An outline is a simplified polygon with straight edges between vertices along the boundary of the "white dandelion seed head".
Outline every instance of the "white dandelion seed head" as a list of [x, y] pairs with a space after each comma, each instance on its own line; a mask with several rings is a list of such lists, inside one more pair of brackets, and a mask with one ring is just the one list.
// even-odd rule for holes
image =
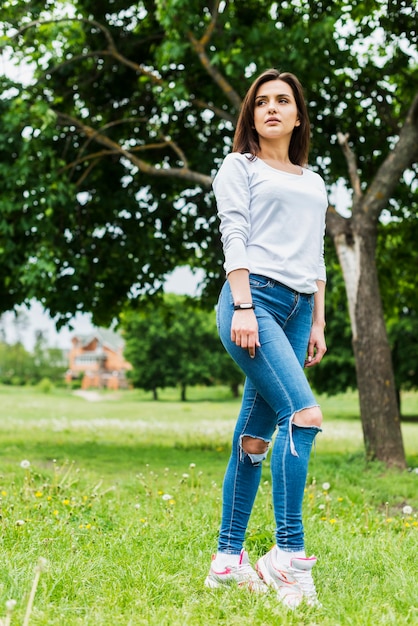
[[6, 601], [6, 610], [9, 612], [13, 611], [17, 603], [17, 601], [13, 599], [10, 599]]
[[140, 509], [140, 504], [138, 503], [137, 502], [134, 506], [134, 507], [136, 510]]
[[414, 469], [413, 472], [414, 473], [418, 475], [418, 467]]
[[413, 511], [412, 507], [409, 505], [405, 505], [402, 510], [403, 514], [406, 515], [411, 515]]
[[331, 486], [329, 482], [324, 482], [322, 485], [322, 489], [325, 491], [328, 491], [329, 490]]
[[194, 469], [196, 466], [196, 464], [194, 463], [190, 463], [189, 467], [190, 469]]
[[162, 495], [162, 500], [167, 501], [172, 500], [173, 498], [173, 496], [169, 494], [168, 495], [167, 493]]
[[189, 474], [187, 473], [183, 473], [182, 477], [185, 479], [189, 478]]
[[43, 557], [39, 557], [37, 565], [37, 567], [41, 572], [45, 570], [47, 566], [47, 559]]
[[30, 466], [30, 461], [26, 459], [24, 460], [22, 460], [20, 464], [21, 468], [26, 469], [28, 469]]
[[325, 505], [323, 504], [321, 504], [317, 507], [321, 510], [324, 510], [325, 509]]
[[23, 526], [25, 523], [25, 521], [20, 519], [18, 520], [16, 520], [16, 526]]

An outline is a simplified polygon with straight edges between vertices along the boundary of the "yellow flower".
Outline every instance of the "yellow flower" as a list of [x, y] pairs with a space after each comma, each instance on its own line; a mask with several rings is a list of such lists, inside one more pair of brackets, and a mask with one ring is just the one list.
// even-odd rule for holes
[[335, 518], [331, 518], [333, 519], [330, 519], [330, 523], [333, 524], [335, 524], [337, 520]]
[[59, 511], [58, 510], [54, 510], [53, 513], [53, 515], [58, 516], [59, 515]]
[[48, 501], [51, 501], [52, 500], [52, 496], [48, 495], [47, 498]]
[[64, 505], [69, 505], [70, 503], [69, 499], [64, 499], [63, 502]]
[[4, 490], [2, 490], [1, 493], [2, 496], [6, 496], [7, 494], [8, 493]]
[[338, 503], [339, 502], [342, 502], [344, 500], [342, 499], [344, 498], [341, 497], [337, 498]]
[[35, 494], [35, 497], [40, 498], [43, 496], [43, 492], [39, 491], [38, 490]]

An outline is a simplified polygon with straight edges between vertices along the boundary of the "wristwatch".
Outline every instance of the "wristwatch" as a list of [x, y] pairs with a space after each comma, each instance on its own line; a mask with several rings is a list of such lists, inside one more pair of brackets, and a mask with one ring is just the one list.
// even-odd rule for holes
[[255, 305], [252, 303], [243, 303], [241, 304], [235, 304], [234, 307], [234, 311], [240, 310], [244, 310], [255, 309]]

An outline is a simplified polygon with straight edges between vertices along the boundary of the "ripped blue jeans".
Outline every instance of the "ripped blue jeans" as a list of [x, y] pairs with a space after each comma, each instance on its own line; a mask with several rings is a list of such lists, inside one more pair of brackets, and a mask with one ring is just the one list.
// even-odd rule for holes
[[230, 338], [233, 309], [233, 300], [228, 281], [223, 285], [217, 308], [217, 321], [220, 338], [225, 348], [246, 375], [242, 404], [234, 433], [232, 449], [223, 484], [222, 519], [217, 551], [232, 554], [239, 554], [243, 546], [246, 531], [261, 477], [262, 462], [268, 454], [247, 454], [241, 445], [243, 437], [258, 438], [270, 444], [277, 428], [271, 457], [272, 492], [276, 529], [276, 542], [279, 548], [286, 551], [304, 550], [304, 535], [302, 519], [302, 504], [312, 443], [320, 430], [317, 426], [302, 427], [293, 423], [294, 413], [318, 405], [303, 371], [312, 322], [313, 295], [300, 294], [277, 282], [262, 276], [250, 274], [250, 285], [258, 324], [261, 347], [256, 349], [256, 358], [250, 358], [247, 350], [235, 345]]

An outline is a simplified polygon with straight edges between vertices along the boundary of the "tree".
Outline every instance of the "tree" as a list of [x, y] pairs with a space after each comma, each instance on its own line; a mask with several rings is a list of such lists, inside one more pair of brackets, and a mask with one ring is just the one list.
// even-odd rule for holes
[[[416, 174], [418, 120], [417, 67], [414, 44], [417, 38], [417, 8], [413, 2], [402, 0], [388, 4], [382, 0], [326, 0], [322, 3], [296, 0], [281, 4], [262, 0], [233, 1], [161, 0], [140, 2], [83, 0], [74, 3], [74, 16], [62, 18], [69, 5], [58, 5], [54, 16], [49, 4], [36, 0], [28, 4], [22, 0], [2, 10], [14, 57], [35, 63], [35, 82], [3, 102], [16, 135], [16, 147], [0, 134], [2, 160], [14, 154], [19, 185], [2, 207], [3, 233], [9, 231], [9, 253], [0, 266], [7, 269], [2, 281], [7, 307], [35, 295], [51, 312], [64, 318], [81, 309], [92, 311], [98, 324], [118, 313], [127, 298], [158, 290], [166, 272], [182, 262], [205, 268], [212, 295], [222, 278], [221, 259], [210, 186], [214, 170], [229, 149], [241, 96], [254, 73], [276, 64], [294, 71], [306, 86], [314, 133], [312, 161], [330, 185], [343, 178], [353, 194], [352, 214], [346, 218], [330, 210], [328, 228], [337, 250], [347, 289], [363, 427], [367, 455], [401, 467], [405, 465], [389, 346], [386, 334], [375, 257], [379, 218], [384, 211], [391, 215], [395, 207], [403, 222], [410, 220]], [[56, 200], [44, 208], [51, 184]], [[33, 232], [34, 243], [29, 250], [26, 237]], [[33, 106], [34, 121], [26, 121]], [[22, 205], [25, 212], [25, 226], [21, 224]]]
[[186, 400], [186, 388], [197, 384], [212, 385], [216, 382], [230, 385], [233, 392], [236, 391], [237, 384], [242, 381], [243, 375], [224, 350], [219, 340], [216, 328], [214, 312], [210, 312], [196, 308], [196, 304], [188, 298], [168, 293], [164, 298], [145, 305], [138, 311], [130, 309], [124, 312], [121, 319], [126, 342], [125, 355], [134, 368], [128, 375], [135, 386], [153, 392], [154, 399], [158, 400], [158, 389], [173, 386], [180, 386], [182, 402]]
[[18, 341], [12, 345], [0, 340], [0, 382], [3, 384], [20, 385], [35, 384], [39, 383], [43, 380], [48, 380], [50, 383], [63, 384], [66, 367], [62, 350], [55, 348], [48, 348], [44, 343], [42, 338], [38, 338], [35, 348], [33, 353], [28, 352], [22, 344]]

